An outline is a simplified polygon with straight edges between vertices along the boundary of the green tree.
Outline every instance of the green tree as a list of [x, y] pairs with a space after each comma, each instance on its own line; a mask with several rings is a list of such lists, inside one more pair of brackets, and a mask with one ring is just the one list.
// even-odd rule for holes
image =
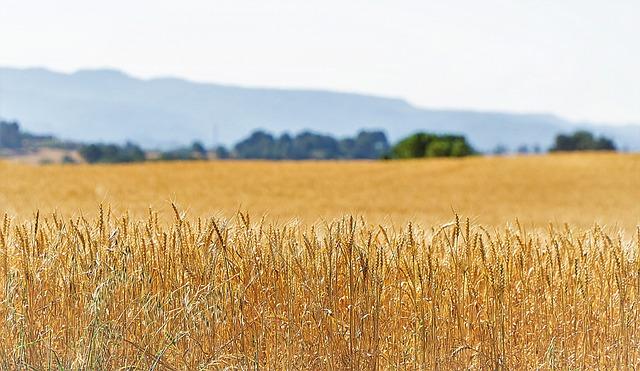
[[256, 131], [250, 135], [250, 137], [236, 144], [234, 149], [237, 157], [243, 159], [275, 159], [274, 153], [275, 141], [274, 136], [263, 131]]
[[339, 146], [342, 157], [357, 159], [374, 159], [379, 158], [389, 151], [389, 144], [385, 134], [380, 131], [362, 131], [354, 138], [347, 138], [340, 141]]
[[0, 148], [18, 149], [22, 147], [22, 135], [20, 131], [20, 128], [17, 122], [8, 122], [0, 121]]
[[191, 150], [198, 158], [206, 158], [207, 156], [207, 151], [202, 143], [198, 141], [196, 141], [192, 143]]
[[616, 147], [614, 143], [611, 139], [604, 137], [600, 137], [596, 138], [592, 133], [584, 130], [580, 130], [570, 134], [560, 134], [556, 136], [555, 142], [551, 149], [552, 152], [565, 151], [615, 151]]
[[452, 145], [451, 141], [440, 139], [432, 140], [427, 147], [426, 153], [426, 157], [451, 157], [451, 151]]
[[96, 144], [82, 145], [79, 150], [79, 152], [83, 159], [89, 163], [116, 163], [137, 162], [144, 161], [146, 158], [145, 152], [138, 146], [132, 143], [128, 142], [123, 147], [115, 144]]
[[84, 145], [79, 149], [79, 153], [83, 159], [89, 163], [96, 163], [101, 159], [102, 155], [102, 151], [98, 145], [94, 144]]
[[468, 156], [473, 154], [473, 150], [470, 145], [469, 146], [465, 139], [455, 139], [451, 144], [451, 149], [450, 156], [455, 157], [463, 157]]
[[214, 151], [216, 160], [217, 159], [228, 159], [230, 156], [230, 154], [228, 150], [223, 146], [217, 146]]
[[455, 135], [438, 135], [426, 133], [416, 133], [400, 141], [391, 149], [389, 157], [398, 159], [409, 158], [438, 157], [462, 157], [476, 153], [463, 136]]
[[392, 149], [392, 158], [416, 158], [425, 157], [426, 153], [426, 149], [429, 143], [430, 139], [428, 135], [424, 133], [417, 133], [398, 142]]

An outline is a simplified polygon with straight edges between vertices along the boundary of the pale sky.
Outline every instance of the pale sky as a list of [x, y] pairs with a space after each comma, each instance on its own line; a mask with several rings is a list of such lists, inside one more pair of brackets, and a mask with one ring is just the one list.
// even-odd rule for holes
[[67, 72], [83, 68], [117, 68], [139, 77], [174, 76], [200, 81], [253, 86], [331, 89], [400, 97], [425, 108], [456, 108], [554, 113], [570, 119], [618, 123], [640, 123], [640, 0], [306, 0], [190, 0], [174, 1], [152, 0], [0, 0], [0, 65], [16, 67], [39, 66]]

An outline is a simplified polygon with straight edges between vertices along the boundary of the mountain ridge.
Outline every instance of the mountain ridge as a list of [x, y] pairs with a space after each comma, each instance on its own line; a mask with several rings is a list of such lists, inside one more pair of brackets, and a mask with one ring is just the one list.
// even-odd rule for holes
[[583, 128], [611, 136], [621, 148], [640, 150], [640, 126], [610, 126], [605, 124], [575, 123], [549, 113], [514, 113], [494, 111], [431, 109], [416, 106], [402, 98], [313, 89], [293, 89], [237, 86], [193, 81], [169, 76], [141, 79], [115, 69], [80, 70], [70, 74], [57, 72], [44, 68], [16, 68], [0, 67], [0, 116], [20, 121], [25, 128], [34, 132], [49, 133], [72, 140], [124, 142], [129, 139], [146, 147], [164, 147], [182, 144], [198, 139], [210, 144], [232, 144], [249, 135], [253, 130], [262, 129], [277, 133], [308, 130], [339, 136], [351, 135], [361, 129], [384, 130], [392, 141], [420, 130], [442, 133], [465, 134], [477, 149], [488, 151], [499, 144], [514, 148], [523, 144], [548, 147], [557, 133]]

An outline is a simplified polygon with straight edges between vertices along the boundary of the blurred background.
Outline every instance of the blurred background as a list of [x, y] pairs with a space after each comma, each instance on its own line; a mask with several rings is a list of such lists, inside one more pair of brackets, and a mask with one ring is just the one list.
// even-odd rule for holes
[[[0, 8], [0, 128], [0, 206], [12, 213], [27, 215], [38, 208], [76, 212], [104, 202], [144, 212], [147, 207], [178, 200], [198, 214], [243, 209], [284, 217], [320, 218], [355, 212], [380, 218], [447, 218], [456, 210], [496, 223], [519, 216], [541, 225], [548, 221], [570, 221], [588, 225], [593, 221], [630, 226], [638, 222], [639, 171], [640, 132], [640, 43], [640, 4], [636, 1], [552, 1], [456, 0], [445, 2], [406, 0], [355, 1], [221, 0], [88, 2], [77, 0], [49, 2], [5, 0]], [[265, 160], [278, 162], [242, 162], [238, 160]], [[297, 160], [330, 160], [321, 163]]]

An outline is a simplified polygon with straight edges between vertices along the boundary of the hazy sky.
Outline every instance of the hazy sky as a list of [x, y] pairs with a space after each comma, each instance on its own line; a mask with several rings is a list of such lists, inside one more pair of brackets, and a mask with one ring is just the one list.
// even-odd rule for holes
[[541, 111], [555, 113], [569, 118], [597, 121], [640, 123], [640, 0], [321, 0], [184, 0], [180, 1], [124, 0], [97, 1], [83, 0], [0, 0], [0, 66], [42, 66], [70, 72], [80, 68], [113, 67], [143, 77], [172, 75], [202, 81], [276, 87], [324, 88], [402, 97], [419, 106], [519, 111]]

